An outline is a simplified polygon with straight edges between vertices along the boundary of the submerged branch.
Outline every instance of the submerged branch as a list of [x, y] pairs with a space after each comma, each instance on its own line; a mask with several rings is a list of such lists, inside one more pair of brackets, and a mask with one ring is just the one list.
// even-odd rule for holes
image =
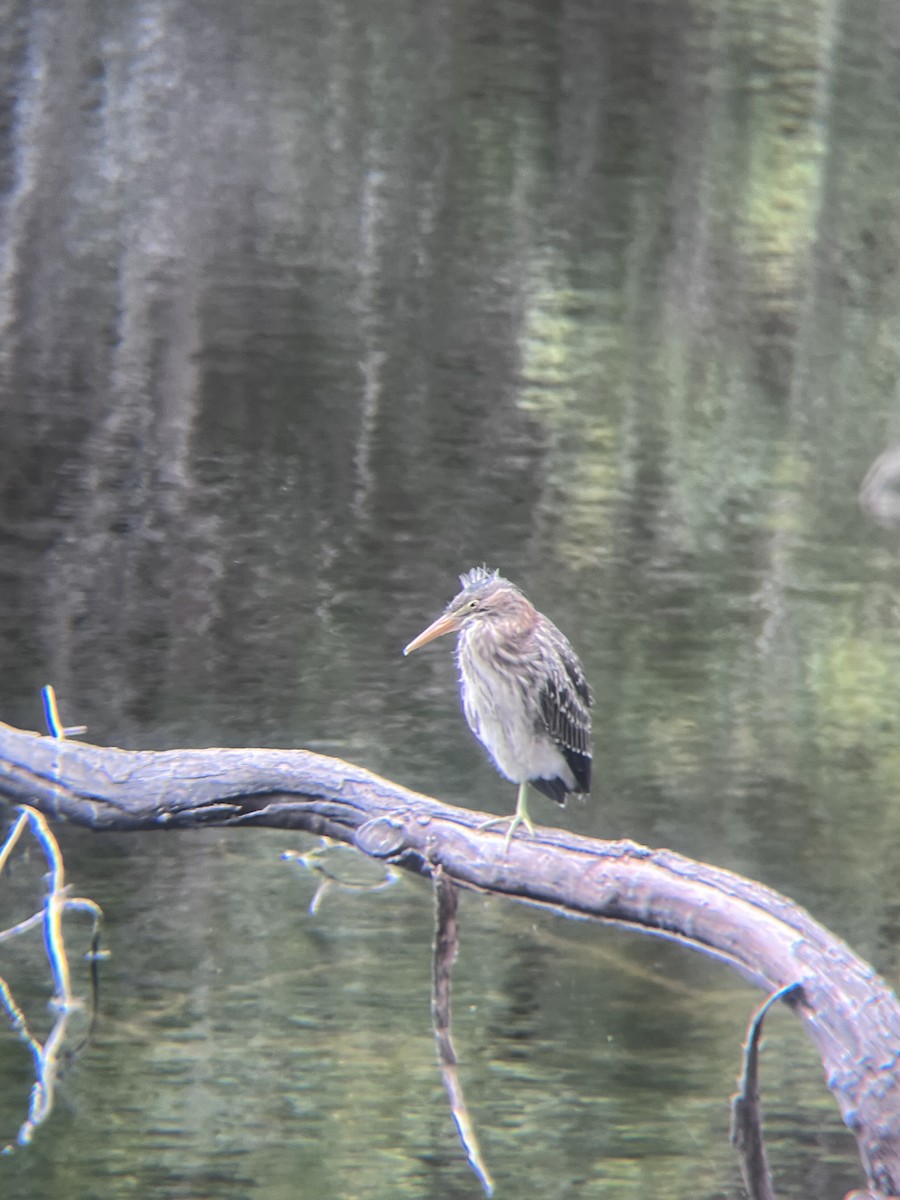
[[763, 1024], [765, 1017], [772, 1006], [798, 990], [798, 985], [789, 985], [769, 996], [756, 1013], [751, 1021], [745, 1048], [745, 1062], [739, 1092], [732, 1100], [732, 1122], [731, 1141], [741, 1156], [742, 1173], [750, 1200], [775, 1200], [764, 1142], [759, 1084], [759, 1058]]
[[[13, 1029], [33, 1057], [35, 1078], [27, 1116], [20, 1128], [16, 1140], [18, 1145], [28, 1145], [37, 1129], [51, 1113], [62, 1066], [83, 1049], [93, 1030], [96, 1017], [98, 989], [97, 965], [102, 912], [92, 900], [68, 897], [62, 855], [44, 816], [32, 807], [24, 806], [0, 848], [0, 873], [27, 829], [39, 844], [48, 865], [47, 888], [42, 910], [0, 933], [0, 940], [17, 937], [39, 924], [44, 927], [44, 944], [54, 985], [50, 1006], [55, 1015], [52, 1027], [43, 1042], [34, 1034], [8, 983], [0, 977], [0, 1005], [5, 1011]], [[68, 956], [63, 931], [63, 916], [72, 911], [88, 913], [92, 920], [91, 948], [89, 954], [91, 986], [91, 1011], [89, 1028], [78, 1048], [66, 1049], [70, 1016], [81, 1007], [72, 990]], [[1, 1153], [9, 1154], [13, 1146], [7, 1145]]]
[[14, 803], [30, 803], [47, 815], [101, 830], [165, 829], [254, 825], [303, 830], [352, 844], [373, 858], [431, 877], [439, 868], [449, 883], [550, 908], [565, 916], [596, 919], [681, 942], [729, 964], [769, 994], [796, 985], [785, 1000], [801, 1020], [821, 1055], [828, 1082], [857, 1141], [872, 1197], [900, 1196], [900, 1006], [885, 982], [847, 946], [783, 896], [752, 881], [665, 850], [654, 850], [626, 841], [610, 843], [545, 828], [514, 839], [506, 853], [501, 835], [477, 829], [485, 814], [448, 806], [342, 761], [303, 751], [217, 749], [131, 752], [39, 736], [0, 724], [0, 796]]
[[458, 1061], [451, 1035], [451, 976], [458, 949], [458, 891], [455, 885], [446, 879], [442, 870], [437, 869], [433, 877], [435, 924], [435, 936], [433, 952], [432, 1001], [432, 1022], [442, 1077], [451, 1107], [451, 1113], [462, 1145], [470, 1165], [488, 1198], [493, 1195], [493, 1181], [483, 1161], [475, 1132], [470, 1119], [457, 1069]]

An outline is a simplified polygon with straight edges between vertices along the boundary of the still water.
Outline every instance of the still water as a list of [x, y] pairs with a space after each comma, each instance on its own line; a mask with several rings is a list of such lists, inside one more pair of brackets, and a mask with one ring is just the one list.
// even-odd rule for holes
[[[894, 982], [900, 975], [896, 864], [900, 848], [900, 564], [890, 468], [859, 493], [872, 462], [900, 441], [900, 63], [900, 21], [891, 5], [814, 3], [382, 0], [374, 2], [0, 2], [0, 413], [0, 718], [36, 729], [41, 684], [55, 684], [66, 723], [86, 722], [91, 740], [127, 746], [301, 745], [350, 759], [443, 799], [503, 813], [514, 799], [463, 725], [445, 643], [404, 662], [399, 651], [454, 594], [457, 573], [483, 561], [516, 579], [577, 645], [596, 693], [595, 794], [589, 803], [534, 814], [591, 834], [663, 845], [765, 881], [807, 906]], [[103, 905], [107, 919], [99, 1030], [31, 1146], [0, 1161], [3, 1200], [475, 1196], [437, 1075], [429, 1023], [431, 895], [413, 879], [374, 894], [335, 890], [309, 915], [316, 882], [280, 856], [300, 840], [265, 832], [100, 836], [60, 829], [72, 888]], [[742, 1036], [758, 995], [722, 969], [675, 948], [466, 896], [454, 996], [462, 1079], [499, 1196], [718, 1200], [742, 1194], [726, 1131]], [[780, 1195], [838, 1197], [861, 1180], [852, 1145], [801, 1031], [780, 1011], [770, 1019], [762, 1079], [772, 1164]], [[12, 1140], [27, 1107], [30, 1061], [11, 1034], [0, 1034], [0, 1141]], [[3, 953], [0, 969], [39, 1026], [48, 997], [39, 939]], [[42, 868], [18, 862], [0, 907], [6, 925]]]

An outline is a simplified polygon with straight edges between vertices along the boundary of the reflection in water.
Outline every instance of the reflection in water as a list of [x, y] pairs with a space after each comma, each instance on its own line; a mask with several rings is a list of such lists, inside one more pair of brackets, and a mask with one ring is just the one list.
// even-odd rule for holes
[[[0, 133], [0, 632], [4, 719], [35, 728], [42, 684], [55, 683], [67, 719], [119, 744], [304, 744], [345, 756], [450, 800], [503, 810], [506, 801], [450, 701], [453, 666], [436, 657], [412, 680], [400, 657], [418, 616], [439, 606], [462, 568], [497, 563], [577, 643], [597, 697], [596, 805], [570, 805], [561, 819], [584, 831], [668, 845], [763, 879], [797, 897], [887, 972], [897, 972], [898, 921], [890, 900], [899, 840], [897, 544], [857, 501], [869, 462], [898, 436], [897, 23], [888, 8], [792, 4], [433, 2], [370, 6], [125, 0], [114, 6], [32, 2], [0, 20], [0, 80], [10, 116]], [[70, 1110], [2, 1182], [11, 1200], [98, 1183], [103, 1195], [296, 1195], [420, 1195], [470, 1193], [433, 1067], [426, 1006], [429, 900], [418, 890], [330, 898], [311, 922], [276, 838], [77, 839], [69, 834], [73, 876], [118, 922], [104, 998], [108, 1039], [69, 1081]], [[628, 943], [612, 963], [596, 959], [610, 934], [567, 930], [553, 957], [534, 953], [531, 918], [467, 904], [456, 1037], [492, 1174], [525, 1195], [723, 1196], [739, 1187], [724, 1128], [743, 1017], [709, 999], [727, 983], [684, 957]], [[778, 1180], [792, 1196], [839, 1194], [858, 1179], [832, 1104], [801, 1044], [772, 1028], [786, 1050], [765, 1063]], [[0, 1064], [1, 1095], [22, 1094], [16, 1067]]]

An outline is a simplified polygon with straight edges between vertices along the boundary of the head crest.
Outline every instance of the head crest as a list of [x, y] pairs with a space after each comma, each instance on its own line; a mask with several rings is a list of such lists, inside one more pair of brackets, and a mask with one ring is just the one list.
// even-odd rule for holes
[[466, 573], [460, 575], [459, 578], [461, 586], [464, 590], [468, 590], [478, 588], [488, 583], [497, 581], [500, 577], [498, 569], [491, 571], [484, 564], [480, 567], [474, 567]]

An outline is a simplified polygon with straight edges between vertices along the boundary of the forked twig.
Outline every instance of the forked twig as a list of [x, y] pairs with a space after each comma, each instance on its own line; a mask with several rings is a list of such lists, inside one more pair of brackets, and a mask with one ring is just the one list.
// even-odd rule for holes
[[[16, 1140], [19, 1145], [26, 1145], [52, 1110], [57, 1082], [63, 1065], [83, 1049], [90, 1037], [96, 1021], [98, 993], [97, 961], [102, 956], [99, 946], [102, 911], [92, 900], [66, 896], [65, 871], [60, 849], [43, 816], [25, 805], [0, 849], [0, 873], [25, 829], [29, 828], [41, 847], [49, 866], [47, 891], [41, 911], [5, 930], [0, 931], [0, 941], [19, 935], [39, 924], [43, 925], [45, 947], [53, 979], [52, 1010], [55, 1014], [53, 1026], [43, 1043], [32, 1033], [24, 1013], [15, 1000], [7, 982], [0, 977], [0, 1004], [9, 1016], [12, 1027], [32, 1055], [35, 1073], [27, 1117], [20, 1127]], [[91, 986], [91, 1017], [87, 1034], [75, 1050], [65, 1050], [69, 1017], [81, 1006], [72, 993], [69, 965], [62, 925], [64, 915], [70, 911], [88, 912], [93, 920], [89, 955]], [[14, 1147], [7, 1145], [2, 1152], [10, 1153]]]
[[59, 740], [70, 736], [78, 736], [87, 732], [87, 726], [83, 725], [64, 727], [59, 714], [55, 690], [52, 685], [45, 685], [42, 689], [42, 700], [45, 718], [50, 735]]

